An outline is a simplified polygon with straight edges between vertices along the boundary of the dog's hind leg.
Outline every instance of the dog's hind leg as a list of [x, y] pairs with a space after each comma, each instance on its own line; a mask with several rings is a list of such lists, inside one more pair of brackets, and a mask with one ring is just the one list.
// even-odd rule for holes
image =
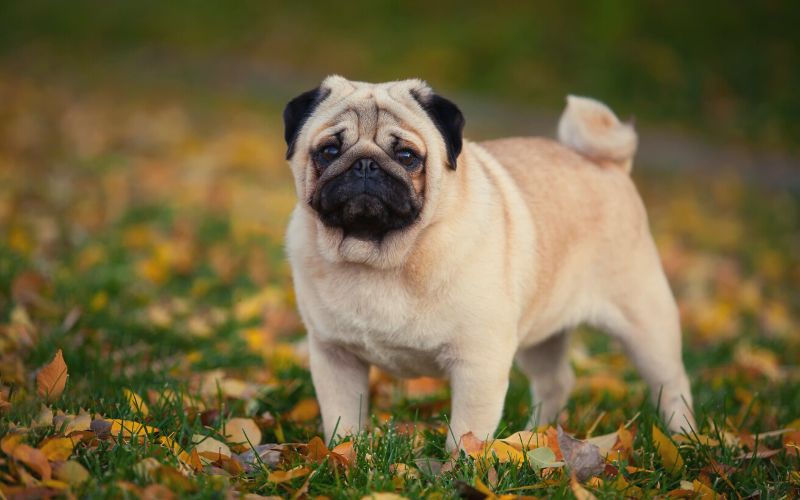
[[562, 331], [553, 335], [542, 342], [531, 346], [519, 349], [516, 355], [516, 362], [519, 367], [528, 378], [531, 385], [532, 411], [530, 422], [531, 427], [541, 423], [555, 422], [559, 413], [565, 406], [575, 382], [575, 376], [568, 359], [568, 334]]
[[604, 321], [605, 325], [615, 337], [619, 338], [642, 376], [648, 384], [655, 404], [659, 406], [662, 416], [672, 431], [696, 428], [692, 407], [692, 399], [689, 382], [682, 359], [682, 343], [678, 309], [660, 265], [656, 268], [652, 268], [645, 272], [637, 272], [628, 276], [626, 291], [619, 294]]

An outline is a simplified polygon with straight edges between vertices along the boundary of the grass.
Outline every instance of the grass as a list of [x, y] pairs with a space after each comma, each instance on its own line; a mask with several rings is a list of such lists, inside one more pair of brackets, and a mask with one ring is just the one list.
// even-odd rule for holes
[[[78, 497], [118, 498], [154, 492], [154, 483], [187, 498], [222, 498], [233, 490], [263, 495], [357, 498], [377, 492], [397, 492], [412, 499], [468, 496], [485, 483], [497, 494], [570, 497], [575, 490], [565, 470], [537, 471], [525, 459], [521, 464], [459, 456], [451, 470], [430, 475], [419, 459], [446, 462], [447, 388], [435, 381], [400, 382], [376, 373], [372, 385], [373, 430], [353, 437], [355, 457], [346, 472], [331, 465], [334, 456], [313, 460], [305, 447], [320, 430], [289, 273], [282, 251], [282, 232], [293, 201], [291, 178], [282, 160], [281, 130], [274, 113], [279, 104], [227, 96], [139, 89], [135, 99], [126, 99], [127, 87], [81, 86], [7, 75], [0, 84], [0, 95], [14, 96], [15, 105], [4, 110], [0, 150], [0, 182], [9, 187], [0, 194], [0, 401], [11, 402], [0, 415], [0, 436], [24, 429], [24, 441], [35, 447], [66, 430], [51, 418], [41, 425], [42, 404], [71, 416], [87, 409], [94, 419], [126, 419], [158, 428], [159, 435], [98, 439], [98, 432], [84, 433], [69, 458], [87, 470], [89, 479], [67, 486]], [[734, 175], [714, 177], [657, 174], [638, 167], [635, 171], [671, 281], [681, 304], [686, 355], [700, 427], [690, 442], [679, 444], [684, 466], [672, 475], [651, 436], [653, 424], [663, 429], [641, 381], [616, 345], [599, 332], [581, 328], [573, 337], [573, 362], [580, 381], [560, 424], [579, 438], [613, 432], [627, 423], [635, 435], [631, 451], [613, 466], [627, 486], [610, 472], [582, 486], [600, 497], [651, 496], [688, 488], [685, 481], [698, 481], [726, 497], [786, 498], [800, 494], [798, 443], [781, 434], [752, 441], [754, 434], [785, 428], [800, 417], [798, 314], [800, 195], [745, 184]], [[182, 462], [158, 441], [168, 435], [189, 453], [198, 434], [224, 441], [223, 426], [232, 417], [251, 417], [263, 432], [261, 443], [301, 443], [284, 451], [279, 470], [307, 467], [306, 474], [285, 482], [270, 480], [269, 466], [242, 472], [222, 460], [182, 476]], [[503, 437], [523, 428], [531, 409], [525, 378], [514, 370], [498, 435]], [[49, 404], [36, 394], [35, 370], [49, 362], [57, 349], [62, 349], [70, 373], [64, 394]], [[44, 482], [23, 460], [0, 454], [0, 482], [7, 497], [17, 488], [64, 487]], [[147, 415], [129, 401], [124, 388], [139, 394], [148, 406]], [[778, 450], [768, 458], [741, 458], [754, 450]], [[143, 460], [153, 457], [161, 467], [148, 471]]]

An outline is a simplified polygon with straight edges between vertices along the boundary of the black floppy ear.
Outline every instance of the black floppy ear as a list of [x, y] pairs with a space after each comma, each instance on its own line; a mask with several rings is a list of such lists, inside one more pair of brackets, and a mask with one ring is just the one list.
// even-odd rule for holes
[[437, 128], [442, 135], [446, 146], [448, 159], [449, 168], [456, 169], [457, 164], [457, 160], [462, 148], [462, 133], [465, 122], [463, 115], [458, 107], [451, 101], [434, 93], [424, 97], [415, 91], [411, 91], [412, 95], [426, 112]]
[[286, 106], [283, 112], [283, 117], [285, 129], [285, 138], [287, 145], [287, 149], [286, 158], [290, 160], [294, 152], [295, 142], [305, 122], [315, 109], [330, 93], [330, 89], [324, 89], [318, 87], [301, 94], [290, 101]]

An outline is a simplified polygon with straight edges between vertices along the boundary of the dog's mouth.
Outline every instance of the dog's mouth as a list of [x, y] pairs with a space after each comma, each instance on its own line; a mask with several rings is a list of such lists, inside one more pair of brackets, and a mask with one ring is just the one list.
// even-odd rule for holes
[[367, 177], [348, 170], [331, 179], [316, 190], [309, 204], [318, 214], [322, 223], [329, 227], [342, 228], [345, 236], [366, 240], [382, 240], [389, 232], [403, 229], [413, 224], [419, 216], [421, 205], [410, 186], [381, 170]]

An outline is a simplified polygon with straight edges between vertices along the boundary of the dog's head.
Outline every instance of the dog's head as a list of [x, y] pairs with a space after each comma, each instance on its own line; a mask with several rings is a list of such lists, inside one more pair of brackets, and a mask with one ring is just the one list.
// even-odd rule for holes
[[324, 80], [320, 86], [293, 99], [284, 110], [285, 136], [288, 148], [287, 153], [295, 177], [298, 197], [313, 212], [319, 232], [317, 242], [322, 253], [336, 260], [354, 261], [385, 266], [396, 264], [398, 252], [405, 255], [422, 227], [429, 223], [435, 211], [436, 199], [445, 176], [455, 171], [462, 144], [463, 115], [453, 103], [437, 95], [423, 82], [417, 79], [377, 84], [349, 81], [337, 75]]

